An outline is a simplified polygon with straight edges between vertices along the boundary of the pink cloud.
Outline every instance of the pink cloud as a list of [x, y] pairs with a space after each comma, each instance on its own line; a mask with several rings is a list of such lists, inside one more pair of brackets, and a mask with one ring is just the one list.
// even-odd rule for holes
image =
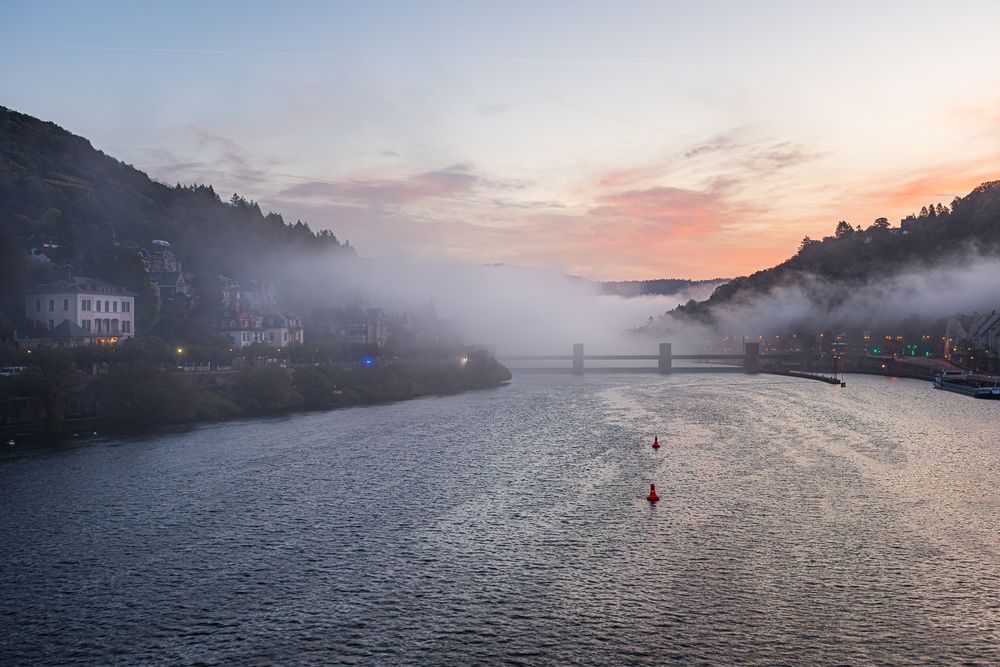
[[590, 209], [589, 215], [612, 224], [626, 222], [639, 223], [639, 227], [648, 233], [673, 237], [686, 237], [718, 230], [723, 202], [718, 194], [702, 192], [670, 187], [654, 187], [643, 190], [634, 190], [601, 196], [596, 207]]

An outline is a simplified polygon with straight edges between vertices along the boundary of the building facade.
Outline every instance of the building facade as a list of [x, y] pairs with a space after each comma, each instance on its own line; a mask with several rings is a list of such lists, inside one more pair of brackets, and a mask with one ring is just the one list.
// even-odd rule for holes
[[25, 298], [25, 316], [41, 331], [52, 331], [65, 322], [69, 322], [93, 337], [93, 341], [99, 344], [113, 344], [135, 335], [135, 294], [120, 286], [100, 280], [86, 277], [74, 277], [70, 279], [32, 287]]
[[217, 331], [231, 338], [234, 347], [244, 347], [254, 344], [261, 344], [279, 348], [303, 343], [303, 328], [299, 318], [289, 315], [264, 315], [231, 308], [215, 319], [214, 326]]
[[389, 334], [389, 321], [380, 308], [364, 308], [356, 304], [345, 308], [316, 309], [312, 315], [312, 325], [322, 337], [345, 342], [383, 346], [387, 345]]

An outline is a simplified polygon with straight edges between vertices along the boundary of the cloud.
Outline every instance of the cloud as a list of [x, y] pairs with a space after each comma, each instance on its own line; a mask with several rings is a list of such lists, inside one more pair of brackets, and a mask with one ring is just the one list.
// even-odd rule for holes
[[751, 294], [740, 300], [721, 305], [716, 309], [717, 333], [724, 335], [771, 335], [797, 330], [816, 331], [831, 327], [839, 329], [860, 328], [877, 329], [913, 318], [924, 322], [975, 311], [988, 311], [1000, 305], [990, 278], [1000, 272], [1000, 258], [980, 255], [971, 250], [953, 257], [909, 265], [860, 285], [831, 282], [809, 274], [801, 275], [794, 280], [774, 287], [763, 293]]
[[471, 172], [471, 165], [462, 162], [443, 169], [420, 173], [403, 179], [364, 179], [333, 181], [329, 180], [312, 180], [282, 189], [279, 193], [280, 198], [325, 199], [352, 202], [380, 206], [402, 205], [424, 199], [438, 197], [450, 197], [472, 191], [481, 180]]
[[699, 192], [678, 188], [661, 186], [606, 195], [599, 198], [598, 205], [589, 211], [590, 215], [608, 222], [618, 222], [629, 221], [642, 223], [655, 233], [675, 237], [691, 236], [717, 230], [720, 224], [719, 215], [723, 205], [719, 195], [708, 192]]
[[244, 148], [236, 142], [228, 138], [211, 133], [204, 129], [194, 125], [189, 125], [190, 130], [197, 138], [201, 146], [212, 145], [217, 145], [222, 147], [223, 151], [223, 157], [231, 163], [241, 166], [247, 166], [248, 162], [246, 157]]
[[741, 144], [737, 143], [731, 136], [724, 134], [714, 137], [706, 142], [698, 144], [684, 152], [683, 156], [688, 159], [699, 157], [714, 153], [728, 152], [742, 148]]

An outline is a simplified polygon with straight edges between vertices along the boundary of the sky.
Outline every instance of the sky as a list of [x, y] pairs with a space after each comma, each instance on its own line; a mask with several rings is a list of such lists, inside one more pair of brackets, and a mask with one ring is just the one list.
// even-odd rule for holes
[[952, 2], [614, 2], [379, 2], [58, 2], [5, 0], [0, 7], [0, 104], [56, 123], [165, 183], [209, 183], [226, 196], [234, 191], [292, 219], [331, 229], [366, 257], [458, 260], [555, 269], [596, 279], [707, 278], [746, 275], [794, 255], [803, 236], [829, 236], [840, 219], [867, 227], [877, 216], [897, 220], [931, 201], [947, 203], [985, 181], [1000, 178], [1000, 2]]

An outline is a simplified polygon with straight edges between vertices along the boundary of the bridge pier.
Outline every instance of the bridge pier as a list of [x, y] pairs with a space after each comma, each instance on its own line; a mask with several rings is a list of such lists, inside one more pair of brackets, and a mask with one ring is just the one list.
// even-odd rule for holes
[[755, 342], [746, 342], [744, 345], [744, 360], [743, 365], [745, 373], [759, 373], [759, 356], [760, 344]]
[[659, 374], [668, 374], [672, 373], [672, 343], [659, 343], [658, 370]]
[[581, 343], [574, 343], [573, 348], [573, 372], [576, 374], [582, 374], [584, 371], [584, 345]]

